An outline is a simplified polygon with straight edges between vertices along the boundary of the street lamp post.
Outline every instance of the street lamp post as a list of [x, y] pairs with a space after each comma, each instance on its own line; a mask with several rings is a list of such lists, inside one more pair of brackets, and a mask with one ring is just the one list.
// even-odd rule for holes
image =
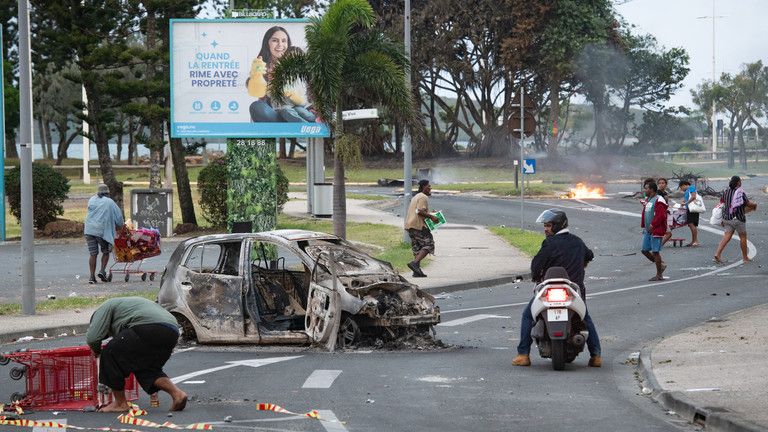
[[21, 196], [21, 243], [22, 265], [22, 314], [27, 315], [35, 315], [34, 263], [33, 212], [32, 202], [33, 198], [32, 166], [33, 140], [32, 129], [31, 62], [28, 0], [18, 0], [18, 29], [19, 63], [20, 115], [19, 133], [21, 142], [20, 154], [21, 182], [20, 188]]
[[[716, 82], [716, 19], [725, 17], [715, 15], [716, 7], [716, 0], [712, 0], [712, 16], [701, 16], [696, 18], [701, 19], [712, 19], [712, 81], [713, 87]], [[717, 149], [717, 133], [716, 128], [717, 122], [716, 111], [716, 104], [714, 100], [712, 101], [711, 122], [712, 159], [715, 160], [717, 159], [716, 153]]]
[[[404, 221], [407, 216], [412, 190], [412, 154], [410, 134], [406, 125], [403, 137], [404, 173], [403, 202], [404, 200], [403, 215]], [[410, 22], [411, 16], [411, 4], [410, 0], [405, 0], [404, 21], [404, 36], [405, 54], [410, 64], [411, 58], [411, 26]], [[406, 83], [410, 92], [411, 80], [410, 65], [406, 73]], [[407, 231], [403, 231], [403, 241], [410, 244], [410, 238]]]

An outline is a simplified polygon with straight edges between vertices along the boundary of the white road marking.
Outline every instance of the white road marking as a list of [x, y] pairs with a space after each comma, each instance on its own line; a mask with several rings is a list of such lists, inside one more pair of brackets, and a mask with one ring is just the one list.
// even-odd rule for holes
[[716, 391], [720, 391], [720, 388], [695, 388], [691, 389], [687, 389], [684, 391], [689, 392], [708, 392], [712, 391], [712, 392]]
[[449, 327], [467, 324], [473, 322], [491, 318], [499, 318], [506, 319], [510, 317], [504, 316], [485, 314], [479, 314], [463, 318], [445, 322], [438, 324], [438, 326]]
[[318, 410], [319, 415], [321, 419], [326, 421], [320, 421], [320, 423], [324, 428], [328, 432], [346, 432], [347, 430], [343, 423], [338, 420], [334, 413], [330, 410]]
[[174, 351], [174, 355], [175, 354], [183, 353], [195, 350], [195, 347], [189, 347], [191, 348], [178, 349]]
[[[730, 270], [743, 264], [743, 260], [739, 260], [729, 265], [704, 273], [700, 273], [692, 276], [679, 279], [672, 279], [629, 287], [587, 294], [587, 299], [598, 296], [623, 292], [693, 280], [695, 279], [717, 275], [720, 273]], [[441, 310], [441, 314], [497, 309], [526, 305], [529, 303], [527, 302], [521, 302], [452, 310]], [[580, 210], [602, 212], [635, 217], [640, 217], [639, 214], [602, 207], [591, 203], [579, 200], [573, 200], [589, 206], [589, 208], [577, 208]], [[753, 243], [748, 240], [748, 258], [753, 259], [756, 254], [756, 249]], [[699, 229], [713, 233], [722, 235], [724, 231], [708, 226], [699, 226]], [[573, 208], [573, 207], [555, 204], [533, 203], [552, 207]]]
[[179, 383], [206, 374], [239, 366], [243, 366], [258, 367], [275, 363], [295, 359], [303, 356], [289, 356], [287, 357], [278, 357], [237, 361], [230, 362], [226, 365], [193, 372], [177, 377], [171, 379], [172, 382]]
[[304, 388], [325, 389], [330, 388], [335, 380], [342, 372], [341, 370], [315, 370], [306, 380], [302, 386]]
[[188, 381], [184, 381], [182, 384], [203, 384], [207, 381], [203, 380], [192, 380]]

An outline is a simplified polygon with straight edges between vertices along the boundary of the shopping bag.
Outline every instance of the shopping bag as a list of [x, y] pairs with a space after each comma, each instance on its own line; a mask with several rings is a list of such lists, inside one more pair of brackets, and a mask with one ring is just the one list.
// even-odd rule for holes
[[688, 210], [692, 213], [704, 213], [706, 210], [703, 200], [699, 194], [697, 194], [696, 198], [691, 202], [688, 205]]
[[712, 211], [712, 214], [710, 218], [709, 223], [713, 225], [721, 225], [723, 219], [722, 218], [723, 203], [720, 203], [714, 207]]
[[437, 212], [433, 214], [433, 215], [437, 217], [438, 221], [437, 223], [433, 222], [430, 218], [425, 219], [425, 223], [427, 227], [428, 227], [430, 231], [433, 231], [446, 223], [446, 220], [444, 216], [441, 211], [437, 211]]

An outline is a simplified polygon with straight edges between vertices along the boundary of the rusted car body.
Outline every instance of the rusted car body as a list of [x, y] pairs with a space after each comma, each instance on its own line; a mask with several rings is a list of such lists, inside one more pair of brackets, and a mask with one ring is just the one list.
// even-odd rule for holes
[[337, 345], [344, 346], [353, 344], [365, 335], [395, 336], [411, 330], [425, 331], [440, 321], [440, 312], [433, 297], [402, 278], [389, 264], [371, 257], [353, 245], [333, 235], [301, 230], [277, 230], [268, 232], [208, 235], [183, 241], [173, 253], [162, 276], [157, 302], [175, 315], [184, 328], [185, 335], [202, 343], [303, 344], [314, 342], [333, 350]]

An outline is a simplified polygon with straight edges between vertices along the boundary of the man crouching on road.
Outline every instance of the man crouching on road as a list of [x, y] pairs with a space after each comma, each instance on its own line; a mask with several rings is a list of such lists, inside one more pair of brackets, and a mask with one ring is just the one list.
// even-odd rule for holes
[[[568, 220], [565, 212], [559, 210], [551, 209], [541, 213], [536, 222], [543, 223], [545, 238], [537, 255], [531, 261], [532, 280], [537, 283], [542, 282], [547, 270], [551, 267], [563, 267], [569, 275], [569, 279], [580, 287], [581, 298], [586, 302], [586, 295], [584, 281], [585, 267], [594, 257], [593, 253], [578, 236], [570, 233], [568, 229]], [[530, 351], [533, 340], [530, 332], [534, 326], [534, 321], [531, 311], [532, 298], [522, 312], [520, 341], [517, 348], [518, 354], [512, 361], [512, 366], [530, 366]], [[590, 356], [589, 367], [601, 367], [601, 347], [596, 329], [587, 309], [584, 320], [589, 335], [586, 342]]]
[[[94, 354], [99, 360], [99, 382], [109, 387], [113, 391], [114, 401], [108, 405], [100, 408], [98, 412], [126, 412], [130, 409], [124, 389], [126, 379], [132, 372], [143, 389], [150, 395], [162, 389], [172, 397], [171, 411], [182, 411], [187, 403], [187, 395], [170, 380], [162, 369], [170, 357], [180, 335], [177, 321], [174, 316], [159, 305], [147, 299], [139, 297], [121, 297], [107, 300], [93, 313], [86, 337], [87, 342]], [[111, 341], [102, 349], [102, 340], [112, 336]]]
[[420, 263], [429, 253], [434, 254], [435, 250], [434, 240], [432, 234], [424, 222], [427, 217], [437, 224], [439, 222], [438, 218], [429, 212], [428, 197], [431, 196], [431, 186], [428, 180], [424, 179], [419, 181], [418, 186], [418, 192], [411, 200], [405, 220], [404, 228], [408, 233], [411, 241], [414, 260], [406, 265], [413, 271], [413, 277], [426, 277], [421, 268]]

